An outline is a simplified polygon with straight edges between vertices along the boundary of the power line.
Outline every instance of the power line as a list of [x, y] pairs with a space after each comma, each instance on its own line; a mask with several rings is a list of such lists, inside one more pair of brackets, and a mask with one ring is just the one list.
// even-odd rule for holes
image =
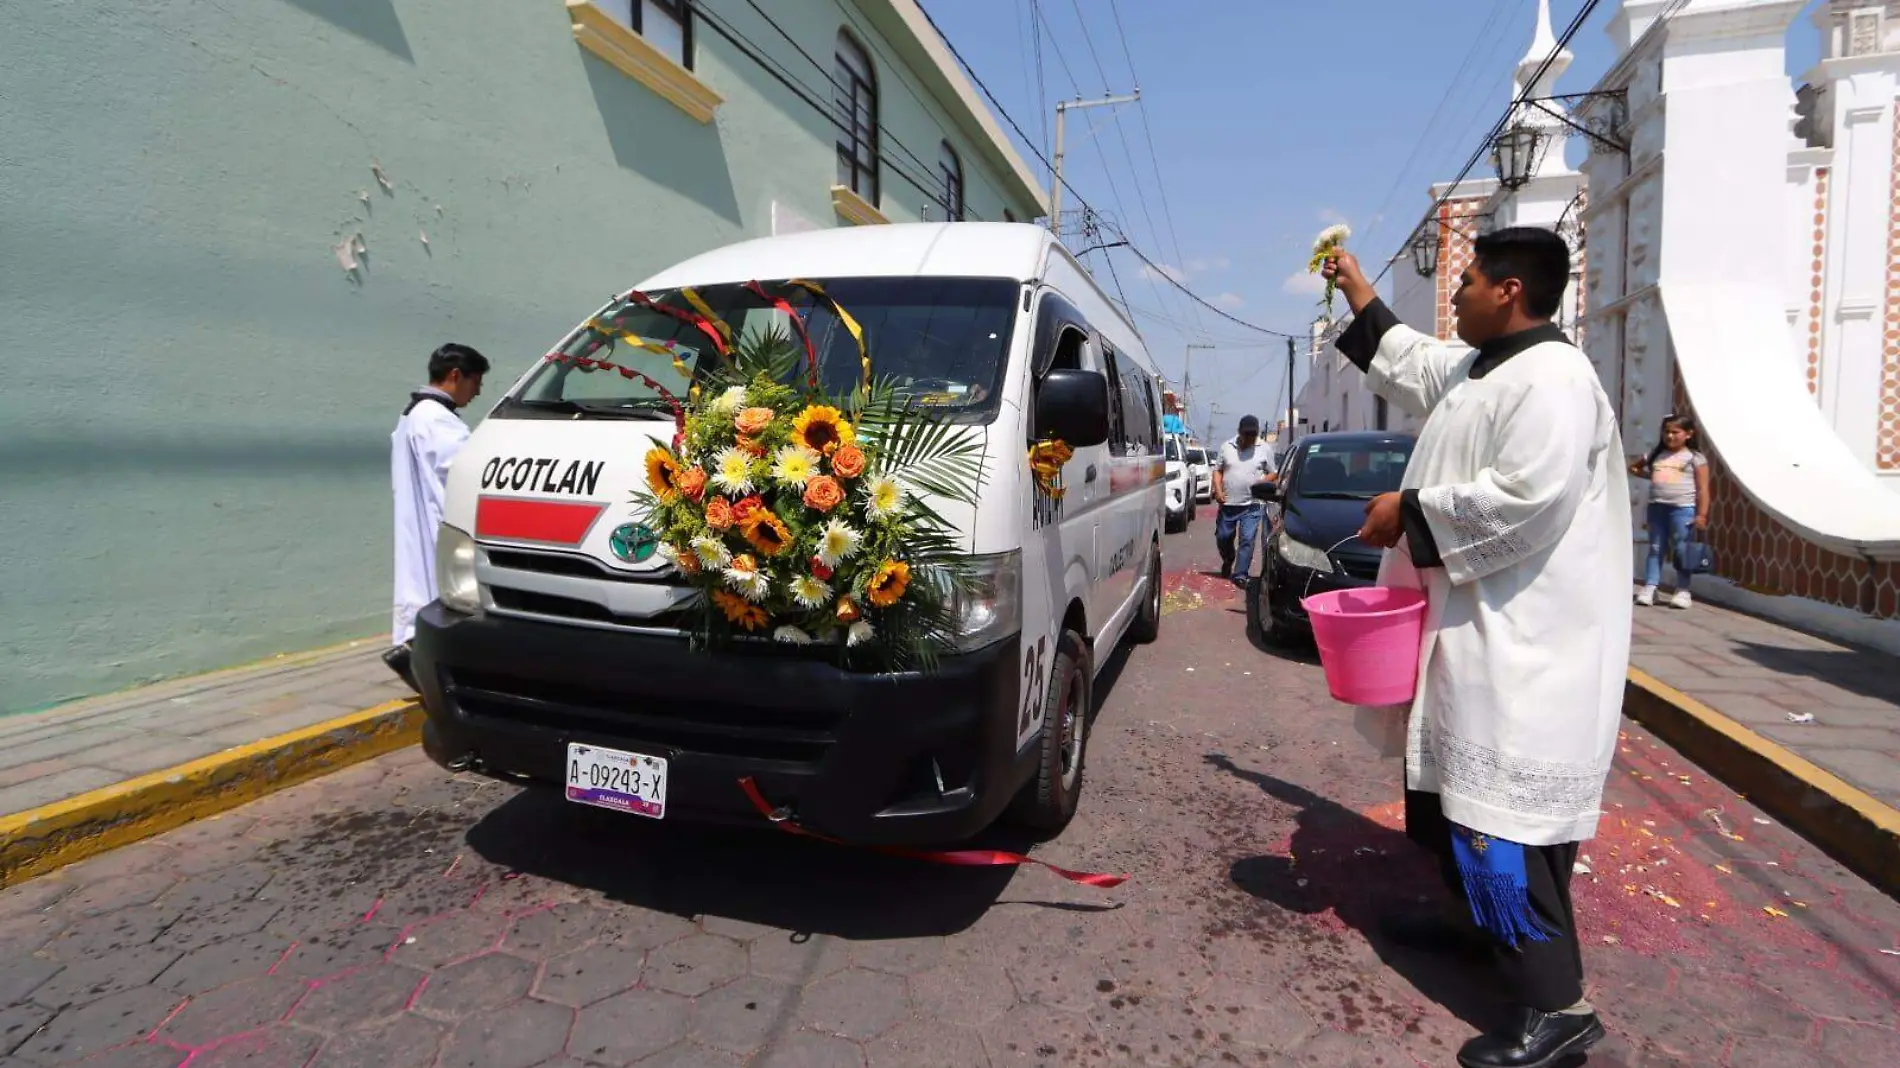
[[[1557, 56], [1561, 54], [1599, 4], [1601, 0], [1585, 0], [1583, 6], [1513, 102], [1496, 121], [1455, 178], [1445, 187], [1445, 192], [1436, 198], [1419, 223], [1420, 227], [1429, 224], [1483, 156], [1494, 140], [1529, 98]], [[1387, 260], [1372, 284], [1376, 287], [1400, 256], [1396, 253]], [[1687, 0], [1676, 0], [1662, 17], [1664, 21]]]
[[[954, 44], [936, 23], [926, 7], [919, 3], [919, 10], [945, 46], [1007, 125], [1041, 162], [1053, 172], [1053, 164], [1030, 140], [1022, 128]], [[1173, 286], [1228, 321], [1255, 332], [1271, 336], [1296, 338], [1306, 336], [1269, 329], [1231, 315], [1206, 301], [1193, 291], [1169, 275], [1163, 274]], [[1156, 264], [1131, 240], [1125, 247], [1153, 269], [1159, 270]], [[1067, 178], [1063, 177], [1060, 183], [1086, 207], [1088, 202]]]

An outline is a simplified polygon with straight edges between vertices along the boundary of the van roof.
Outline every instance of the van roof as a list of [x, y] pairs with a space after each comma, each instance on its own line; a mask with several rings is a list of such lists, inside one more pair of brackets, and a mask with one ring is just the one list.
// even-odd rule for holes
[[1023, 223], [960, 222], [956, 223], [915, 223], [841, 227], [744, 241], [708, 251], [665, 269], [638, 285], [643, 290], [751, 281], [757, 279], [914, 276], [1034, 278], [1040, 273], [1052, 236], [1042, 227]]

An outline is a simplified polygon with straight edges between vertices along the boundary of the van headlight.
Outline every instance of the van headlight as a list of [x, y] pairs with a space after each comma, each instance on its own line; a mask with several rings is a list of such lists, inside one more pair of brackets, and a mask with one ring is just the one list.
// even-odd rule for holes
[[439, 600], [447, 609], [466, 614], [480, 612], [481, 606], [476, 569], [476, 543], [469, 535], [445, 523], [439, 527], [435, 564]]
[[1334, 569], [1332, 561], [1326, 551], [1289, 537], [1283, 528], [1278, 537], [1277, 552], [1290, 565], [1330, 574]]
[[958, 652], [970, 652], [1020, 631], [1022, 608], [1022, 573], [1020, 551], [977, 556], [969, 558], [970, 585], [952, 595], [957, 619], [955, 647]]

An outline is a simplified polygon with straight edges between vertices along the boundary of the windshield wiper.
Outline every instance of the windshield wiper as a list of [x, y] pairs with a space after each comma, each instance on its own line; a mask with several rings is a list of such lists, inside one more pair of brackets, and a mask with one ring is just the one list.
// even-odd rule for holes
[[658, 398], [648, 398], [619, 402], [594, 402], [566, 399], [528, 399], [518, 398], [511, 401], [511, 405], [533, 410], [585, 415], [598, 417], [638, 419], [671, 418], [671, 408], [665, 401]]

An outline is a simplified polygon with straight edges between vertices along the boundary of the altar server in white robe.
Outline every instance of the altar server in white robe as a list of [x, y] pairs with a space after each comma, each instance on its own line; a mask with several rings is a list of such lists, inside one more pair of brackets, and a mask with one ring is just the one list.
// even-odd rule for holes
[[1457, 917], [1393, 916], [1381, 928], [1394, 941], [1437, 950], [1471, 949], [1493, 961], [1514, 1004], [1495, 1030], [1470, 1040], [1458, 1057], [1469, 1068], [1544, 1066], [1572, 1057], [1600, 1041], [1604, 1028], [1582, 994], [1582, 963], [1568, 885], [1580, 843], [1595, 834], [1617, 737], [1630, 642], [1631, 507], [1617, 417], [1589, 360], [1552, 323], [1570, 276], [1571, 255], [1559, 235], [1528, 226], [1481, 235], [1452, 299], [1460, 344], [1448, 344], [1399, 323], [1347, 252], [1325, 265], [1356, 316], [1337, 343], [1379, 397], [1425, 420], [1400, 490], [1369, 502], [1362, 540], [1386, 549], [1380, 584], [1421, 589], [1428, 600], [1418, 686], [1407, 723], [1406, 808], [1408, 835], [1432, 851], [1461, 906]]
[[429, 384], [413, 392], [392, 434], [391, 471], [394, 511], [394, 600], [390, 649], [384, 661], [414, 688], [410, 663], [415, 615], [437, 597], [434, 560], [438, 529], [441, 522], [449, 467], [471, 433], [457, 412], [478, 396], [489, 363], [479, 352], [467, 346], [449, 342], [432, 353], [428, 366]]

